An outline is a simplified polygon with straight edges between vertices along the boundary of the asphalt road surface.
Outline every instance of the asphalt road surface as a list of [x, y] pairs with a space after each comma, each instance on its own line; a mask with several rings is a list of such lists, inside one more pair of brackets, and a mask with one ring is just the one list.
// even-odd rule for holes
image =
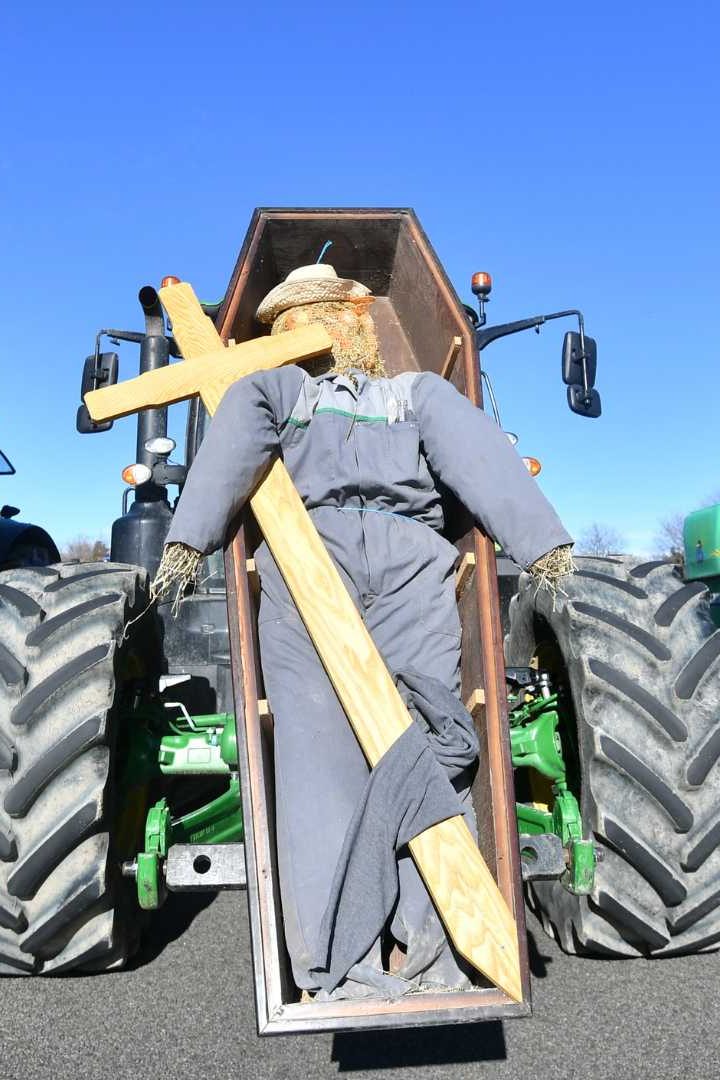
[[173, 896], [155, 922], [145, 950], [127, 971], [102, 976], [47, 979], [3, 979], [0, 983], [0, 1080], [192, 1080], [261, 1080], [323, 1079], [338, 1076], [392, 1080], [495, 1080], [563, 1080], [711, 1078], [720, 1078], [720, 953], [655, 962], [635, 961], [622, 963], [566, 957], [542, 932], [532, 916], [529, 920], [534, 1012], [532, 1019], [388, 1032], [290, 1037], [256, 1037], [245, 896], [238, 893]]

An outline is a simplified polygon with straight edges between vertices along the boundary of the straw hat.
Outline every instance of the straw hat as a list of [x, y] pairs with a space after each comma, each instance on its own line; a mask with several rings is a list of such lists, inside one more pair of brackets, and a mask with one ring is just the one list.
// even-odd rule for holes
[[299, 267], [289, 273], [285, 281], [273, 288], [260, 303], [256, 313], [256, 318], [260, 323], [270, 324], [284, 311], [292, 307], [317, 302], [341, 302], [368, 296], [372, 290], [354, 280], [338, 278], [335, 268], [328, 264], [320, 263], [312, 265]]

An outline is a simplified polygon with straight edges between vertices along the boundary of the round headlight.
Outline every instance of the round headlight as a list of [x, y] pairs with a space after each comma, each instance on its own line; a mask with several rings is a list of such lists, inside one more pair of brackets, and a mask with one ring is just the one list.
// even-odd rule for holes
[[149, 452], [161, 456], [168, 456], [176, 448], [176, 441], [169, 437], [162, 437], [158, 436], [147, 440], [144, 444], [145, 449]]

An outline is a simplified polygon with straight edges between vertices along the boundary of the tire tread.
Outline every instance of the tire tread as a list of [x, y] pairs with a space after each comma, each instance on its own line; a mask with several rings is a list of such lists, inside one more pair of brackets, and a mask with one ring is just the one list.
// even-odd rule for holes
[[554, 635], [564, 659], [578, 723], [578, 743], [582, 764], [582, 813], [584, 826], [606, 852], [598, 866], [595, 888], [590, 897], [573, 896], [554, 881], [530, 883], [527, 893], [543, 924], [569, 952], [619, 957], [680, 955], [720, 947], [720, 637], [710, 618], [706, 586], [684, 582], [673, 564], [663, 560], [640, 561], [626, 557], [615, 567], [591, 558], [578, 560], [580, 568], [556, 603], [535, 591], [528, 575], [521, 575], [518, 594], [511, 603], [507, 663], [521, 666], [528, 663], [547, 628]]
[[122, 964], [137, 936], [122, 901], [121, 879], [111, 867], [108, 831], [110, 756], [114, 739], [116, 672], [119, 668], [125, 624], [145, 605], [146, 576], [140, 568], [116, 564], [80, 564], [0, 573], [0, 771], [0, 828], [3, 850], [13, 843], [0, 883], [0, 974], [48, 974], [82, 968], [101, 970]]

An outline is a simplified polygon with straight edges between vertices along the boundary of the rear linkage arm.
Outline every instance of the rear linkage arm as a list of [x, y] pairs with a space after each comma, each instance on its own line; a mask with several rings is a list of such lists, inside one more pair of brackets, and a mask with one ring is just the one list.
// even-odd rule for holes
[[529, 668], [509, 668], [506, 672], [507, 679], [515, 693], [510, 705], [509, 717], [512, 762], [514, 768], [531, 768], [552, 781], [553, 810], [544, 805], [516, 803], [523, 879], [560, 877], [561, 884], [573, 894], [587, 894], [593, 889], [597, 853], [591, 839], [583, 839], [583, 828], [578, 801], [568, 787], [559, 731], [558, 694], [551, 692], [549, 675]]
[[150, 807], [145, 820], [144, 849], [122, 867], [123, 876], [135, 878], [139, 905], [143, 910], [154, 910], [162, 905], [169, 891], [232, 888], [242, 888], [245, 883], [243, 831], [235, 717], [230, 713], [190, 716], [182, 704], [167, 702], [165, 707], [178, 707], [183, 715], [183, 729], [171, 724], [174, 733], [153, 737], [139, 714], [128, 719], [136, 722], [136, 739], [153, 741], [152, 753], [143, 755], [162, 776], [184, 778], [201, 775], [228, 776], [228, 789], [205, 804], [174, 819], [166, 795]]

